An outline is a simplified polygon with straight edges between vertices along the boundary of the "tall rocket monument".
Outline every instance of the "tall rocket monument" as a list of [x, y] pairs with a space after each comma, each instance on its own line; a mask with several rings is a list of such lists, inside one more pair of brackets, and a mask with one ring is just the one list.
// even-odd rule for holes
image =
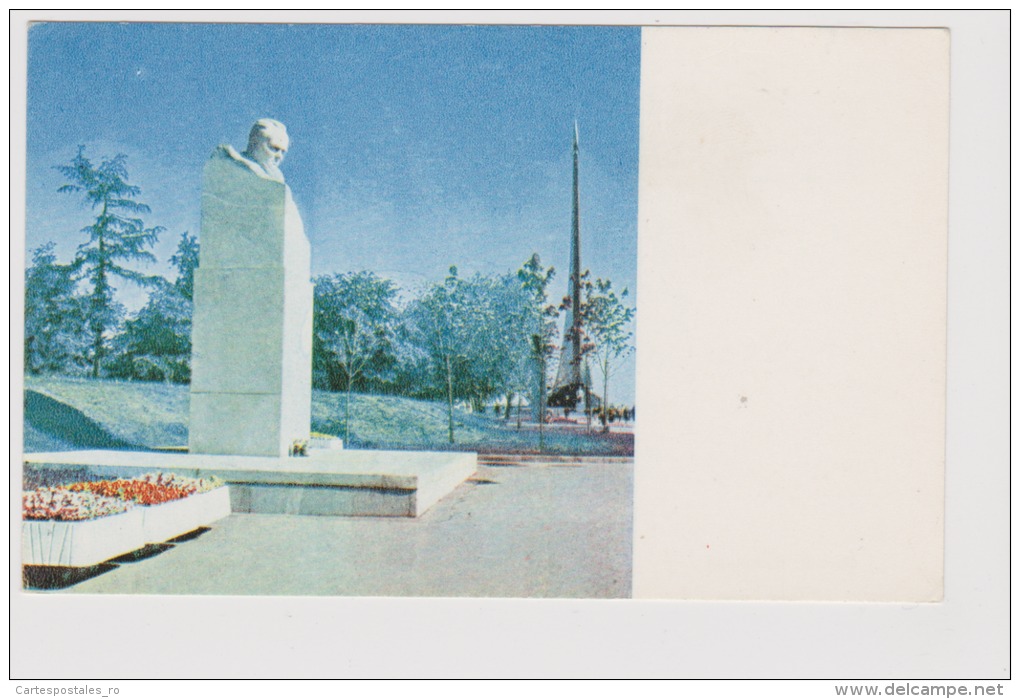
[[573, 185], [571, 247], [569, 289], [570, 307], [567, 311], [563, 334], [564, 340], [555, 381], [548, 400], [548, 406], [575, 409], [578, 402], [583, 399], [586, 407], [590, 407], [590, 371], [582, 353], [583, 331], [581, 314], [577, 311], [581, 305], [581, 264], [579, 182], [579, 143], [578, 126], [575, 120], [573, 147]]

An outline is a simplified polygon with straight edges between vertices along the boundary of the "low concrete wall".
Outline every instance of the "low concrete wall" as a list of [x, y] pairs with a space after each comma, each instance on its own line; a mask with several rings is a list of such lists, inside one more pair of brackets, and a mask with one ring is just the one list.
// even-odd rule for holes
[[350, 516], [420, 516], [477, 470], [477, 454], [461, 452], [419, 452], [340, 450], [316, 452], [307, 457], [258, 457], [197, 455], [173, 453], [95, 450], [91, 451], [39, 453], [25, 454], [25, 462], [35, 468], [85, 467], [91, 476], [103, 478], [136, 476], [157, 470], [194, 478], [216, 476], [231, 485], [231, 512], [244, 513]]

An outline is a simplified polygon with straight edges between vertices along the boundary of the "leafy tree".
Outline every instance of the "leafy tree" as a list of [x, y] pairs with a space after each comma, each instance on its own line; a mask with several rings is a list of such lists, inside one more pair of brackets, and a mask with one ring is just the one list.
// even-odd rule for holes
[[[514, 396], [536, 389], [537, 395], [544, 395], [549, 355], [554, 351], [556, 308], [548, 303], [547, 288], [555, 272], [544, 267], [536, 254], [515, 274], [461, 277], [455, 267], [451, 267], [449, 275], [408, 306], [405, 317], [410, 343], [418, 348], [421, 360], [414, 378], [426, 389], [419, 389], [419, 395], [445, 398], [448, 410], [448, 438], [454, 442], [453, 406], [456, 400], [469, 400], [474, 411], [483, 411], [486, 400], [495, 395], [506, 395], [508, 408], [502, 415], [509, 420]], [[413, 376], [407, 371], [405, 381]]]
[[111, 375], [144, 380], [164, 380], [170, 382], [184, 383], [190, 380], [191, 342], [194, 276], [198, 263], [199, 246], [196, 237], [185, 232], [179, 241], [177, 250], [169, 261], [178, 273], [173, 283], [159, 277], [154, 281], [155, 289], [146, 305], [132, 318], [125, 322], [123, 332], [114, 339], [114, 358], [108, 363], [107, 370]]
[[548, 302], [548, 287], [555, 275], [555, 268], [543, 268], [539, 255], [535, 253], [516, 273], [525, 296], [524, 311], [519, 323], [526, 339], [527, 357], [533, 369], [535, 388], [534, 394], [538, 400], [539, 448], [544, 450], [544, 429], [548, 380], [549, 360], [556, 348], [557, 330], [556, 323], [559, 313], [556, 306]]
[[466, 322], [469, 336], [464, 348], [464, 373], [465, 391], [474, 411], [481, 412], [489, 398], [500, 393], [510, 393], [517, 380], [519, 357], [527, 352], [527, 340], [520, 332], [519, 319], [527, 301], [514, 275], [489, 276], [476, 275], [462, 282], [461, 291], [466, 304]]
[[91, 342], [91, 375], [99, 377], [106, 349], [106, 335], [118, 323], [121, 314], [115, 302], [112, 278], [116, 277], [144, 285], [153, 284], [153, 278], [125, 266], [128, 262], [156, 262], [149, 249], [163, 229], [159, 227], [146, 228], [139, 215], [149, 213], [149, 207], [135, 200], [141, 192], [137, 186], [129, 184], [125, 156], [121, 154], [111, 158], [105, 158], [96, 166], [84, 155], [84, 147], [80, 147], [77, 154], [70, 164], [56, 167], [69, 182], [59, 188], [59, 192], [80, 194], [84, 204], [98, 213], [94, 222], [82, 229], [88, 239], [78, 247], [73, 266], [88, 286], [86, 311]]
[[85, 308], [82, 298], [76, 294], [76, 280], [72, 266], [58, 264], [54, 251], [54, 243], [50, 242], [32, 251], [32, 264], [26, 271], [25, 294], [25, 370], [32, 374], [53, 373], [72, 373], [83, 368], [87, 349]]
[[608, 418], [609, 403], [608, 394], [609, 379], [619, 368], [621, 360], [630, 355], [634, 350], [632, 342], [633, 334], [629, 326], [636, 312], [634, 308], [625, 306], [624, 300], [629, 293], [625, 288], [618, 296], [609, 280], [597, 279], [593, 282], [587, 281], [583, 286], [583, 322], [591, 347], [590, 354], [602, 375], [603, 383], [602, 408], [600, 415], [604, 431], [609, 431]]
[[432, 373], [441, 383], [448, 410], [448, 439], [451, 444], [455, 442], [454, 425], [454, 399], [467, 396], [466, 377], [474, 340], [470, 318], [471, 309], [469, 288], [463, 279], [459, 277], [457, 268], [452, 265], [447, 276], [443, 281], [432, 286], [427, 292], [408, 307], [406, 315], [409, 332], [413, 340], [423, 351]]
[[499, 289], [497, 302], [498, 314], [496, 333], [492, 355], [497, 362], [498, 384], [496, 392], [506, 396], [507, 410], [502, 412], [504, 421], [509, 421], [514, 413], [510, 409], [514, 404], [514, 398], [517, 397], [517, 429], [521, 427], [520, 415], [521, 397], [534, 388], [534, 364], [532, 354], [530, 324], [532, 317], [529, 294], [516, 272], [498, 278]]
[[334, 376], [342, 373], [347, 395], [345, 415], [345, 439], [350, 439], [350, 417], [353, 385], [365, 372], [378, 376], [393, 369], [393, 345], [398, 314], [395, 305], [397, 288], [392, 281], [380, 278], [372, 272], [361, 272], [319, 277], [315, 282], [315, 340], [318, 363]]

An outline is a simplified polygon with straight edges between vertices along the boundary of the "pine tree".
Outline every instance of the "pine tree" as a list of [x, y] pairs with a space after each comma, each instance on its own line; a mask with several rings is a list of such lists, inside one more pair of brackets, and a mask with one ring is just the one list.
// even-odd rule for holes
[[172, 283], [162, 278], [156, 279], [153, 290], [145, 306], [124, 323], [123, 332], [113, 340], [111, 356], [104, 368], [110, 376], [147, 380], [161, 380], [181, 383], [190, 381], [191, 340], [194, 274], [198, 264], [199, 246], [196, 237], [185, 232], [181, 237], [177, 250], [170, 258], [170, 264], [178, 274]]
[[85, 324], [83, 299], [76, 294], [76, 283], [71, 265], [59, 264], [54, 253], [55, 244], [50, 242], [32, 251], [32, 264], [26, 271], [25, 294], [25, 370], [31, 374], [80, 372], [86, 348], [84, 336]]
[[81, 230], [88, 238], [78, 248], [73, 267], [88, 287], [86, 312], [91, 343], [90, 353], [91, 373], [94, 378], [99, 377], [106, 348], [106, 335], [119, 321], [121, 311], [114, 299], [113, 277], [117, 277], [142, 285], [152, 285], [152, 277], [124, 266], [128, 262], [156, 262], [155, 258], [149, 250], [155, 243], [163, 229], [159, 227], [146, 228], [140, 216], [150, 211], [149, 207], [135, 200], [142, 191], [129, 183], [125, 155], [120, 154], [112, 158], [105, 158], [96, 166], [84, 155], [84, 147], [80, 147], [70, 164], [56, 167], [69, 182], [59, 188], [59, 192], [81, 194], [83, 203], [98, 213], [94, 222]]

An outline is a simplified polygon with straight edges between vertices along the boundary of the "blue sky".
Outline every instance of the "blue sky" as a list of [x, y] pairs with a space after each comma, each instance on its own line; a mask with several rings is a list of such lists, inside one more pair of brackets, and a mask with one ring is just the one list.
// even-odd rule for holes
[[[201, 169], [215, 145], [228, 142], [243, 150], [250, 124], [259, 117], [274, 117], [287, 125], [292, 145], [282, 168], [300, 209], [313, 250], [313, 274], [370, 269], [409, 288], [441, 278], [452, 263], [465, 273], [510, 272], [536, 251], [559, 271], [558, 296], [566, 290], [571, 210], [571, 143], [575, 118], [581, 133], [582, 264], [635, 294], [640, 29], [627, 27], [494, 27], [51, 23], [35, 25], [29, 34], [26, 248], [54, 240], [60, 257], [69, 260], [91, 215], [72, 196], [56, 193], [62, 179], [53, 166], [70, 161], [80, 143], [94, 160], [124, 152], [132, 179], [153, 211], [145, 222], [168, 228], [156, 250], [161, 273], [183, 230], [199, 234]], [[633, 371], [614, 390], [632, 399]], [[121, 298], [131, 307], [142, 297], [125, 284]]]

